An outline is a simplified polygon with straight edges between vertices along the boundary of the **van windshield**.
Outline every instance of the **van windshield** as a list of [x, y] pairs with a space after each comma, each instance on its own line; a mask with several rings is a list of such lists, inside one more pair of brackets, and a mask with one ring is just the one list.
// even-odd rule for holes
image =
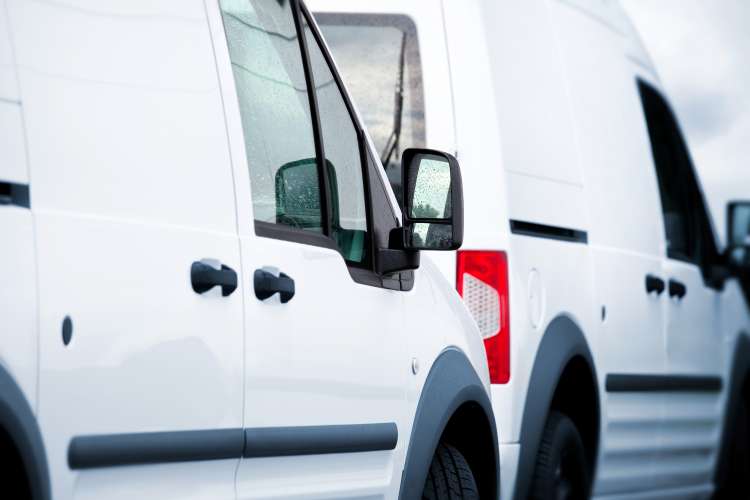
[[401, 175], [401, 152], [404, 147], [425, 147], [424, 104], [421, 67], [415, 23], [404, 15], [316, 13], [315, 17], [331, 50], [344, 82], [361, 114], [379, 154], [389, 180], [400, 204], [402, 200]]

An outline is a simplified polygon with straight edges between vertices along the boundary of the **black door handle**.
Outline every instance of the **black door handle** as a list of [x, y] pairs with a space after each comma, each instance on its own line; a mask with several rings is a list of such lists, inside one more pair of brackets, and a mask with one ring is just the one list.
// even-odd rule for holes
[[222, 265], [219, 270], [204, 262], [197, 261], [192, 263], [191, 268], [191, 282], [193, 290], [198, 294], [202, 294], [217, 286], [221, 286], [222, 296], [229, 296], [237, 287], [237, 275], [235, 271], [227, 266]]
[[673, 279], [669, 279], [669, 296], [673, 298], [676, 297], [681, 300], [686, 294], [687, 290], [686, 286], [682, 283]]
[[661, 295], [665, 289], [665, 285], [664, 281], [660, 278], [656, 276], [650, 274], [646, 276], [645, 284], [647, 293], [656, 292], [657, 295]]
[[272, 296], [278, 292], [280, 296], [281, 303], [287, 303], [295, 296], [295, 283], [293, 279], [284, 273], [280, 273], [278, 277], [272, 273], [261, 269], [257, 269], [254, 274], [254, 286], [256, 297], [260, 300], [264, 300]]

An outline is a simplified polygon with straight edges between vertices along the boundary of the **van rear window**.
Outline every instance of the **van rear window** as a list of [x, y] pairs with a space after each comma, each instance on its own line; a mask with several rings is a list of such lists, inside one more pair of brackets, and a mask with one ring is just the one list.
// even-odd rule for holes
[[400, 203], [402, 195], [401, 180], [401, 152], [404, 147], [425, 147], [424, 103], [421, 66], [416, 27], [411, 19], [403, 15], [365, 14], [315, 13], [315, 17], [329, 46], [345, 84], [353, 98], [376, 146], [387, 175]]

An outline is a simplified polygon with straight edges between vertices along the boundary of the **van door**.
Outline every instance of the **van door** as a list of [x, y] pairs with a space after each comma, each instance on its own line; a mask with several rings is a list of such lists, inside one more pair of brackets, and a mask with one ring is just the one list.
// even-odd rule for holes
[[[36, 261], [33, 217], [30, 209], [29, 182], [26, 160], [25, 141], [22, 124], [22, 107], [17, 95], [2, 91], [7, 90], [0, 81], [0, 239], [0, 273], [3, 283], [0, 287], [0, 318], [4, 318], [0, 339], [0, 379], [5, 387], [10, 379], [18, 385], [32, 412], [37, 410], [37, 366], [38, 350]], [[4, 12], [0, 12], [0, 52], [3, 48]], [[6, 390], [0, 390], [0, 399], [9, 394]], [[0, 1], [0, 8], [4, 7]]]
[[722, 393], [723, 339], [720, 320], [721, 300], [720, 286], [712, 275], [719, 258], [709, 216], [690, 160], [690, 156], [672, 112], [658, 92], [642, 82], [640, 88], [646, 115], [660, 189], [667, 246], [663, 267], [666, 281], [666, 341], [667, 357], [666, 376], [661, 385], [665, 396], [664, 423], [659, 454], [655, 470], [657, 487], [706, 486], [709, 492], [722, 415], [720, 397]]
[[232, 286], [233, 270], [241, 287], [241, 266], [232, 178], [219, 89], [203, 3], [121, 2], [99, 3], [95, 9], [43, 2], [7, 2], [17, 60], [28, 155], [31, 202], [38, 265], [39, 339], [38, 418], [49, 466], [53, 499], [159, 499], [234, 500], [234, 475], [242, 450], [243, 293]]
[[403, 292], [384, 289], [373, 271], [374, 219], [388, 214], [369, 209], [370, 193], [380, 187], [371, 183], [364, 138], [315, 30], [297, 9], [297, 2], [278, 2], [221, 0], [212, 20], [219, 70], [224, 88], [229, 136], [234, 158], [245, 287], [245, 456], [236, 475], [239, 499], [296, 496], [308, 498], [397, 496], [400, 475], [394, 466], [403, 460], [405, 427], [407, 352], [402, 346]]
[[[590, 244], [595, 273], [594, 277], [598, 300], [594, 305], [601, 326], [593, 348], [597, 349], [597, 371], [601, 382], [602, 406], [602, 434], [594, 495], [613, 495], [625, 492], [648, 491], [652, 486], [652, 472], [661, 423], [663, 398], [660, 393], [644, 390], [643, 382], [664, 375], [665, 364], [664, 329], [664, 306], [665, 282], [662, 270], [663, 231], [661, 227], [658, 188], [647, 145], [648, 138], [634, 83], [620, 61], [610, 60], [606, 37], [574, 37], [567, 31], [566, 40], [580, 40], [581, 47], [602, 47], [603, 54], [589, 50], [578, 49], [571, 61], [571, 86], [582, 140], [581, 155], [585, 163], [586, 190], [591, 212]], [[601, 66], [604, 79], [589, 78], [591, 65]], [[573, 24], [579, 34], [597, 33], [587, 24]], [[592, 22], [582, 17], [574, 17], [577, 22]]]

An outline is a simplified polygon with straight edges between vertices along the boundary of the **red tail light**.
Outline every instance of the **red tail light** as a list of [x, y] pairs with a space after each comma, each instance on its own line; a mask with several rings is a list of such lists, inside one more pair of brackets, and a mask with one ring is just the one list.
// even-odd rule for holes
[[510, 376], [510, 335], [508, 269], [506, 253], [501, 251], [472, 251], [457, 251], [457, 264], [456, 287], [478, 325], [484, 341], [487, 354], [491, 383], [500, 384], [508, 383]]

